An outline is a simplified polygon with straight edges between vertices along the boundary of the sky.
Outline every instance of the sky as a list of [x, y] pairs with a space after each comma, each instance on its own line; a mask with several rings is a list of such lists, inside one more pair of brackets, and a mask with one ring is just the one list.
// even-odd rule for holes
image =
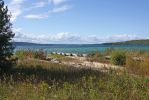
[[27, 42], [49, 44], [95, 44], [109, 42], [125, 41], [129, 40], [140, 39], [149, 39], [149, 0], [4, 0], [6, 5], [8, 6], [9, 11], [12, 14], [11, 21], [13, 25], [13, 31], [15, 32], [15, 36], [14, 41], [21, 42]]

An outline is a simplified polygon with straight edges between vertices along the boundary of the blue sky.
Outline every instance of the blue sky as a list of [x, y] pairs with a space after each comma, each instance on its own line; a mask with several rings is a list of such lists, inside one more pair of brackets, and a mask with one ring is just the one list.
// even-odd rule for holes
[[14, 41], [30, 42], [41, 43], [77, 43], [81, 44], [86, 43], [97, 43], [110, 42], [123, 41], [135, 39], [144, 39], [149, 38], [149, 0], [4, 0], [9, 9], [12, 14], [11, 20], [13, 24], [13, 29], [16, 34]]

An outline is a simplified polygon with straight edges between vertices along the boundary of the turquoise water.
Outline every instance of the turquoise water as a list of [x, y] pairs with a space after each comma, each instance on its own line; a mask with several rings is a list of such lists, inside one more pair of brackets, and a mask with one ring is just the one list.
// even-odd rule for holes
[[21, 49], [33, 49], [37, 50], [38, 49], [42, 49], [48, 52], [56, 52], [71, 53], [78, 53], [76, 54], [88, 53], [96, 51], [103, 51], [108, 48], [112, 48], [110, 47], [117, 49], [127, 49], [132, 50], [130, 49], [148, 50], [149, 52], [149, 46], [147, 45], [130, 45], [120, 46], [104, 45], [69, 45], [57, 44], [53, 45], [55, 44], [51, 45], [20, 45], [16, 46], [16, 50]]

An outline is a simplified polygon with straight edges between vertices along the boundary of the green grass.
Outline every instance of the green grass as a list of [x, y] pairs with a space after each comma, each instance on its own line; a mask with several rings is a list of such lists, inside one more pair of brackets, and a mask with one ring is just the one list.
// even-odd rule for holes
[[122, 72], [118, 74], [117, 75], [117, 71], [112, 71], [112, 70], [108, 73], [103, 73], [95, 70], [87, 69], [79, 69], [65, 65], [57, 64], [35, 60], [22, 60], [16, 67], [10, 70], [11, 71], [0, 76], [0, 100], [54, 100], [107, 100], [111, 99], [116, 100], [141, 100], [148, 99], [149, 97], [149, 89], [148, 84], [149, 80], [142, 77], [131, 76], [125, 72]]

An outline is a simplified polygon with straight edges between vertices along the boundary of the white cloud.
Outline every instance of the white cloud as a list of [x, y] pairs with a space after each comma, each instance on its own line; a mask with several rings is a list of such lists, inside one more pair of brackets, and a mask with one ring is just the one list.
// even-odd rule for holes
[[30, 19], [43, 19], [48, 17], [48, 15], [46, 14], [31, 14], [24, 16], [25, 18]]
[[50, 38], [51, 41], [55, 40], [53, 41], [65, 41], [70, 42], [68, 41], [75, 42], [77, 39], [78, 41], [80, 37], [79, 36], [75, 34], [69, 33], [63, 32], [65, 33], [58, 33], [54, 35], [53, 34]]
[[135, 34], [114, 34], [116, 35], [107, 36], [105, 42], [114, 42], [123, 41], [137, 39], [141, 39], [141, 37]]
[[87, 44], [94, 43], [92, 44], [97, 43], [113, 42], [115, 42], [124, 41], [138, 39], [142, 39], [143, 37], [138, 36], [140, 35], [128, 34], [123, 34], [119, 35], [121, 34], [101, 37], [96, 35], [89, 35], [83, 36], [76, 34], [65, 32], [61, 32], [63, 33], [51, 34], [53, 35], [47, 34], [36, 35], [34, 34], [30, 34], [16, 33], [16, 35], [14, 39], [16, 41], [27, 42], [42, 43], [70, 43], [68, 44], [76, 43]]
[[16, 5], [20, 4], [26, 0], [11, 0], [11, 4]]
[[62, 5], [64, 6], [54, 7], [51, 12], [55, 13], [62, 12], [63, 12], [70, 9], [71, 8], [73, 7], [69, 5]]
[[9, 10], [10, 11], [12, 15], [11, 20], [12, 21], [16, 20], [17, 17], [22, 14], [22, 10], [21, 5], [25, 0], [10, 0], [12, 1], [8, 4]]
[[22, 28], [14, 28], [12, 29], [14, 33], [20, 33], [22, 30]]
[[76, 42], [74, 41], [78, 39], [78, 38], [79, 37], [70, 33], [59, 33], [51, 35], [46, 34], [40, 35], [28, 34], [20, 33], [16, 33], [14, 40], [20, 42], [20, 41], [23, 42], [27, 42], [42, 43], [48, 43], [52, 42], [53, 43], [57, 42], [57, 43], [61, 41], [65, 42], [69, 42], [69, 41], [74, 42]]
[[49, 2], [56, 6], [59, 5], [60, 5], [67, 1], [68, 0], [49, 0]]
[[[12, 21], [16, 20], [18, 16], [19, 16], [24, 12], [22, 11], [26, 11], [38, 8], [44, 7], [46, 3], [42, 1], [38, 2], [35, 3], [31, 5], [32, 6], [27, 8], [27, 9], [22, 8], [22, 4], [27, 0], [11, 0], [11, 1], [8, 5], [8, 6], [10, 10], [8, 11], [10, 11], [12, 15], [11, 20]], [[29, 15], [24, 16], [27, 18], [36, 19], [42, 19], [48, 17], [48, 16], [44, 14], [45, 15], [40, 14], [36, 15], [31, 14]]]
[[34, 8], [37, 8], [44, 7], [46, 3], [42, 1], [35, 3], [33, 5]]
[[45, 7], [46, 3], [46, 2], [41, 1], [39, 2], [34, 3], [31, 5], [32, 6], [26, 9], [27, 11], [30, 10], [34, 9], [39, 8]]
[[[28, 0], [10, 0], [10, 2], [8, 4], [8, 8], [11, 13], [12, 17], [11, 16], [11, 21], [15, 21], [22, 13], [23, 16], [24, 12], [27, 13], [33, 9], [35, 9], [35, 10], [39, 8], [48, 7], [48, 0], [43, 0], [37, 1], [31, 4], [26, 4], [30, 1]], [[49, 17], [50, 14], [55, 13], [63, 12], [68, 10], [73, 7], [69, 4], [68, 5], [68, 0], [49, 0], [49, 3], [50, 1], [52, 5], [53, 6], [49, 7], [50, 11], [47, 11], [46, 14], [43, 14], [43, 12], [39, 12], [39, 14], [32, 14], [34, 12], [30, 12], [31, 14], [28, 14], [24, 16], [25, 18], [32, 19], [43, 19]]]

